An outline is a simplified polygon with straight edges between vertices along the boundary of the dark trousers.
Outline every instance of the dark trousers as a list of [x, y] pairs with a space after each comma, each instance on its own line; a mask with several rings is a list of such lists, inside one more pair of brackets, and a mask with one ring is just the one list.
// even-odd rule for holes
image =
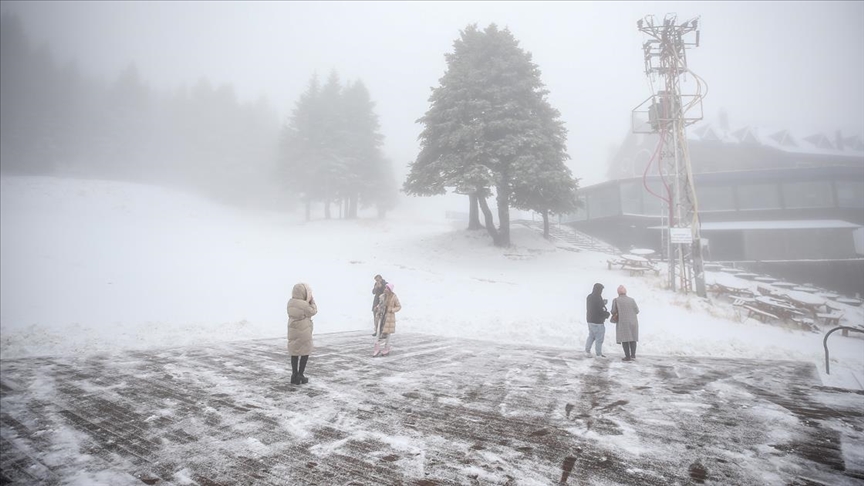
[[632, 341], [630, 342], [623, 342], [622, 345], [625, 353], [625, 357], [630, 358], [635, 358], [636, 349], [637, 341]]

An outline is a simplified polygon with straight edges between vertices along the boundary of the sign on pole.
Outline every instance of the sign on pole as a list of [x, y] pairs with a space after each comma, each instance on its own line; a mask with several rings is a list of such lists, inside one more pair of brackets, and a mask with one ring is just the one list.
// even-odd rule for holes
[[690, 228], [670, 228], [670, 240], [672, 244], [692, 244], [692, 232]]

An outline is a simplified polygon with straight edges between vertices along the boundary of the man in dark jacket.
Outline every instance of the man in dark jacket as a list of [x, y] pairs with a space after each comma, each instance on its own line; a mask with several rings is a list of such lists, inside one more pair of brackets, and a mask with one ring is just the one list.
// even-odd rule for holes
[[585, 351], [588, 356], [591, 356], [591, 347], [593, 342], [595, 348], [595, 352], [598, 357], [605, 357], [602, 353], [602, 346], [605, 335], [605, 321], [610, 315], [605, 306], [607, 300], [602, 298], [601, 294], [604, 287], [601, 283], [595, 283], [591, 294], [587, 295], [586, 304], [587, 314], [586, 319], [589, 329], [589, 333], [585, 347]]
[[378, 334], [381, 316], [376, 311], [382, 294], [387, 283], [385, 279], [379, 274], [374, 276], [375, 283], [372, 290], [373, 298], [372, 310], [373, 314], [373, 325], [374, 329], [373, 336]]

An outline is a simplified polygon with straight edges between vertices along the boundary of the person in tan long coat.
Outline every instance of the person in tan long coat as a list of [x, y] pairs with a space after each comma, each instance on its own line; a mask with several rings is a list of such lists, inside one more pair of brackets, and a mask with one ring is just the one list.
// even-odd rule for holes
[[396, 323], [395, 313], [401, 310], [401, 304], [397, 295], [393, 291], [395, 286], [391, 283], [386, 284], [384, 293], [381, 297], [379, 305], [384, 316], [384, 323], [379, 334], [376, 338], [375, 346], [373, 352], [373, 357], [379, 355], [379, 351], [382, 356], [388, 355], [390, 351], [390, 335], [395, 333]]
[[638, 339], [639, 324], [638, 319], [639, 308], [634, 299], [627, 296], [627, 290], [622, 284], [617, 288], [618, 296], [613, 302], [610, 310], [613, 315], [618, 313], [618, 320], [616, 324], [616, 342], [622, 344], [625, 354], [624, 361], [631, 361], [635, 360], [636, 354], [636, 346]]
[[312, 295], [311, 289], [307, 283], [297, 283], [292, 290], [292, 297], [287, 303], [288, 323], [288, 350], [291, 357], [292, 371], [291, 384], [304, 384], [309, 381], [304, 374], [309, 355], [313, 348], [312, 336], [313, 330], [313, 323], [311, 317], [317, 314], [317, 305]]

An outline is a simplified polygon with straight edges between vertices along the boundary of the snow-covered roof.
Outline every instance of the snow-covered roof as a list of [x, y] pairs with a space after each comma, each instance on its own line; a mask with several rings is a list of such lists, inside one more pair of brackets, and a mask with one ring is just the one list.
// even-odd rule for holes
[[830, 134], [825, 132], [805, 133], [798, 133], [790, 129], [761, 126], [743, 126], [723, 128], [718, 124], [703, 122], [686, 132], [689, 141], [721, 142], [727, 144], [734, 144], [764, 146], [791, 153], [801, 153], [821, 155], [864, 157], [864, 141], [860, 135], [844, 135], [840, 132]]
[[[850, 222], [839, 220], [771, 220], [767, 221], [739, 221], [717, 222], [702, 222], [700, 227], [702, 231], [747, 230], [780, 230], [803, 229], [854, 229], [861, 228], [861, 226]], [[665, 229], [665, 226], [653, 226], [648, 229]]]

